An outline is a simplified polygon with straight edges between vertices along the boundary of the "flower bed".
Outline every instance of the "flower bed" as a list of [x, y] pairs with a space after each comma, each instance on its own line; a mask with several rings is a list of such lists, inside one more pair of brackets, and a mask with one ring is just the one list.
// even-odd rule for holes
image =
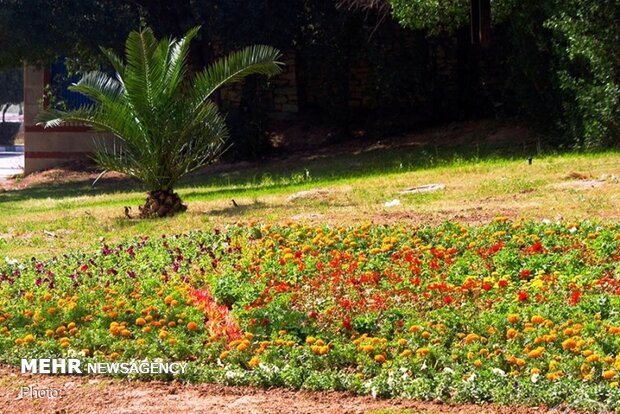
[[127, 361], [149, 359], [190, 361], [184, 380], [316, 389], [344, 389], [373, 395], [481, 402], [569, 405], [585, 408], [620, 407], [620, 225], [600, 226], [594, 223], [513, 223], [498, 217], [492, 224], [476, 228], [449, 223], [433, 228], [359, 226], [354, 228], [310, 227], [293, 223], [285, 226], [239, 225], [224, 230], [131, 241], [118, 246], [103, 245], [95, 254], [76, 252], [50, 260], [8, 264], [0, 270], [0, 352], [5, 362], [16, 363], [21, 357], [78, 357], [84, 359]]

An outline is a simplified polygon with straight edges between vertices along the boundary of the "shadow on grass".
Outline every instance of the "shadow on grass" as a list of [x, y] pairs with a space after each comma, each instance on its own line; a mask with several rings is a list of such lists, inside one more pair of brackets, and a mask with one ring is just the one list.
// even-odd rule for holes
[[256, 211], [262, 210], [268, 207], [274, 207], [273, 205], [269, 205], [265, 203], [259, 201], [255, 201], [250, 204], [244, 204], [232, 205], [229, 207], [218, 209], [214, 209], [208, 210], [205, 214], [214, 216], [233, 217]]
[[[324, 154], [317, 158], [304, 158], [274, 159], [261, 162], [212, 166], [185, 178], [178, 186], [177, 190], [192, 189], [182, 195], [185, 200], [193, 200], [218, 198], [255, 192], [276, 192], [295, 188], [326, 184], [345, 179], [353, 179], [453, 165], [462, 165], [492, 160], [507, 161], [521, 159], [526, 163], [526, 156], [514, 147], [501, 147], [491, 146], [474, 148], [470, 145], [459, 145], [450, 147], [424, 146], [413, 148], [392, 148], [345, 154]], [[8, 191], [0, 193], [0, 202], [17, 202], [31, 199], [62, 198], [89, 195], [99, 195], [117, 193], [130, 193], [144, 191], [135, 180], [123, 178], [107, 178], [103, 177], [93, 188], [91, 180], [84, 180], [60, 184], [37, 184], [24, 189]]]

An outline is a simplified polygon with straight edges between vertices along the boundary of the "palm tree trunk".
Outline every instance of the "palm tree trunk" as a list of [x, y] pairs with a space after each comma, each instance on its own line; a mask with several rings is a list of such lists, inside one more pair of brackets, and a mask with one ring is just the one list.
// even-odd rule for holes
[[149, 192], [144, 206], [140, 206], [140, 218], [161, 217], [169, 217], [186, 210], [187, 206], [183, 204], [179, 195], [171, 189], [169, 190], [157, 190]]

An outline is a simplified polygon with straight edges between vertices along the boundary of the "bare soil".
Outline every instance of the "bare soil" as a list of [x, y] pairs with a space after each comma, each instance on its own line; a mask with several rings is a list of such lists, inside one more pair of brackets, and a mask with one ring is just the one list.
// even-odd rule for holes
[[[430, 402], [421, 402], [401, 399], [385, 400], [356, 396], [347, 393], [296, 391], [284, 389], [262, 389], [247, 387], [232, 387], [210, 384], [190, 385], [177, 383], [125, 381], [99, 377], [75, 376], [21, 375], [16, 369], [0, 365], [0, 413], [34, 413], [72, 414], [76, 413], [109, 414], [210, 413], [226, 414], [269, 413], [285, 414], [324, 413], [365, 413], [377, 410], [394, 410], [395, 414], [406, 409], [414, 413], [448, 413], [471, 414], [475, 413], [522, 414], [571, 412], [563, 409], [550, 410], [545, 407], [503, 407], [492, 405], [460, 405], [456, 406]], [[20, 388], [31, 386], [36, 390], [58, 389], [61, 398], [32, 398], [28, 396], [20, 397]]]

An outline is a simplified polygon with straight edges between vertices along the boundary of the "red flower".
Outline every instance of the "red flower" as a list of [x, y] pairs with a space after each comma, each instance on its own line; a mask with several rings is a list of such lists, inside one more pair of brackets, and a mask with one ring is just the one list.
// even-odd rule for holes
[[348, 330], [351, 330], [352, 328], [351, 320], [349, 318], [345, 318], [342, 323], [344, 328]]
[[520, 272], [519, 275], [521, 279], [528, 279], [531, 275], [532, 274], [531, 270], [529, 270], [525, 269]]
[[569, 304], [573, 306], [580, 302], [581, 292], [577, 289], [572, 292], [569, 299]]
[[504, 279], [500, 279], [498, 282], [498, 284], [500, 288], [504, 288], [508, 286], [508, 281]]
[[505, 242], [501, 241], [492, 246], [489, 253], [491, 254], [495, 254], [496, 253], [504, 247], [504, 243]]
[[493, 285], [489, 282], [483, 282], [482, 285], [482, 289], [486, 291], [487, 291], [491, 290]]
[[443, 300], [444, 304], [449, 304], [453, 302], [453, 298], [452, 297], [448, 295], [449, 296], [445, 296]]
[[536, 243], [529, 247], [524, 250], [528, 253], [534, 254], [535, 253], [543, 253], [545, 250], [540, 242], [536, 242]]
[[522, 290], [518, 292], [517, 298], [519, 302], [523, 302], [527, 300], [529, 296], [528, 293]]

